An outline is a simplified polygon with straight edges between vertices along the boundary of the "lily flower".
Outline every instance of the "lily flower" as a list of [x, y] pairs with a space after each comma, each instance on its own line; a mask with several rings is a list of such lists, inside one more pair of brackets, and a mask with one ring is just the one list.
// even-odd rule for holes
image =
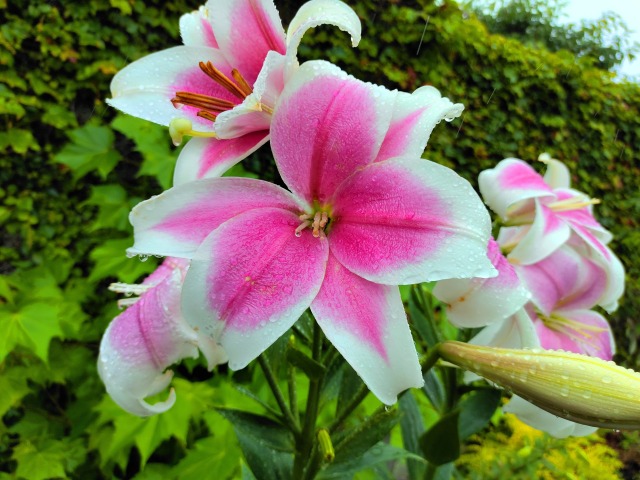
[[640, 393], [640, 374], [602, 359], [563, 351], [534, 349], [507, 349], [474, 345], [451, 341], [440, 344], [439, 352], [445, 360], [475, 373], [507, 389], [551, 414], [585, 425], [596, 427], [630, 429], [640, 429], [640, 404], [637, 400]]
[[354, 47], [360, 42], [361, 23], [351, 8], [337, 0], [312, 0], [302, 6], [292, 21], [286, 36], [273, 0], [210, 0], [196, 12], [183, 15], [180, 20], [180, 31], [184, 45], [167, 49], [144, 57], [127, 66], [116, 75], [111, 84], [112, 99], [106, 100], [110, 105], [128, 114], [169, 127], [174, 143], [180, 144], [184, 135], [196, 137], [186, 145], [179, 157], [173, 183], [178, 184], [201, 178], [220, 175], [268, 141], [271, 114], [286, 79], [297, 66], [296, 54], [301, 38], [308, 29], [323, 24], [331, 24], [349, 33]]
[[497, 277], [489, 278], [451, 279], [439, 281], [432, 292], [435, 297], [446, 304], [447, 317], [455, 326], [467, 328], [476, 328], [499, 322], [514, 314], [528, 302], [530, 294], [520, 281], [513, 267], [503, 255], [497, 242], [491, 237], [488, 246], [488, 257], [498, 272]]
[[532, 305], [530, 312], [540, 340], [541, 347], [547, 349], [559, 349], [601, 358], [605, 360], [611, 360], [615, 350], [614, 338], [607, 320], [600, 314], [592, 310], [601, 300], [607, 286], [607, 276], [605, 270], [589, 259], [584, 257], [568, 246], [563, 246], [541, 261], [531, 265], [517, 267], [518, 274], [532, 294]]
[[174, 374], [166, 368], [182, 359], [189, 357], [197, 358], [199, 348], [207, 359], [209, 369], [227, 360], [224, 351], [208, 337], [198, 333], [188, 325], [181, 314], [180, 292], [189, 263], [186, 259], [168, 258], [140, 285], [113, 284], [111, 289], [130, 295], [136, 293], [139, 297], [126, 299], [123, 303], [131, 305], [110, 323], [101, 341], [98, 363], [98, 371], [110, 396], [122, 409], [139, 416], [147, 416], [166, 411], [174, 404], [176, 397], [173, 388], [166, 400], [150, 405], [145, 398], [163, 391], [169, 384]]
[[[509, 158], [502, 161], [493, 169], [482, 171], [479, 177], [480, 191], [486, 204], [500, 216], [508, 227], [521, 227], [513, 230], [504, 229], [498, 240], [504, 248], [509, 250], [508, 258], [512, 263], [531, 264], [543, 259], [569, 240], [571, 236], [577, 236], [605, 259], [609, 259], [609, 252], [605, 245], [612, 239], [611, 234], [599, 224], [593, 215], [592, 206], [600, 202], [570, 188], [570, 172], [564, 164], [543, 154], [539, 159], [548, 165], [544, 178], [531, 167], [520, 159]], [[511, 240], [508, 244], [503, 240], [508, 236]]]
[[382, 403], [393, 404], [402, 389], [424, 385], [421, 371], [397, 285], [459, 277], [488, 277], [496, 274], [485, 252], [490, 233], [490, 216], [469, 183], [448, 168], [407, 154], [419, 148], [411, 134], [424, 135], [419, 117], [395, 114], [403, 105], [409, 111], [409, 101], [421, 99], [356, 80], [325, 61], [305, 62], [285, 86], [274, 111], [271, 129], [271, 145], [279, 172], [290, 191], [261, 180], [241, 178], [210, 178], [179, 185], [134, 207], [130, 219], [134, 227], [135, 244], [128, 253], [178, 256], [192, 259], [182, 292], [184, 315], [193, 327], [221, 345], [228, 354], [230, 369], [242, 369], [291, 327], [308, 307], [327, 336]]

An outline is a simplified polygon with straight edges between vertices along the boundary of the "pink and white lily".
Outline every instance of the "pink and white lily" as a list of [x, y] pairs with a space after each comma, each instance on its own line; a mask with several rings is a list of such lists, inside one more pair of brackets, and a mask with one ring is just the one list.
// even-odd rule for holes
[[[599, 254], [608, 259], [609, 252], [605, 245], [612, 239], [611, 234], [599, 224], [593, 215], [592, 205], [599, 202], [582, 193], [570, 188], [570, 175], [565, 165], [547, 155], [541, 155], [540, 160], [547, 164], [547, 170], [544, 177], [537, 173], [531, 166], [519, 159], [509, 158], [502, 161], [493, 169], [482, 171], [479, 177], [479, 187], [485, 203], [502, 218], [508, 228], [504, 229], [498, 239], [504, 249], [510, 250], [508, 257], [511, 262], [525, 265], [534, 263], [546, 257], [569, 240], [573, 236], [577, 236]], [[512, 226], [520, 226], [517, 230]], [[510, 242], [504, 241], [508, 237]]]
[[111, 84], [112, 99], [106, 102], [126, 113], [169, 127], [175, 143], [179, 145], [184, 135], [196, 137], [185, 146], [176, 165], [174, 183], [178, 184], [201, 178], [219, 176], [268, 141], [271, 114], [287, 77], [297, 68], [296, 54], [301, 38], [308, 29], [323, 24], [334, 25], [350, 34], [354, 47], [360, 42], [361, 23], [351, 8], [338, 0], [312, 0], [302, 6], [292, 21], [286, 36], [273, 0], [210, 0], [196, 12], [183, 15], [180, 21], [180, 31], [184, 45], [151, 54], [130, 64], [116, 75]]
[[397, 100], [400, 94], [356, 80], [325, 61], [305, 62], [287, 84], [275, 107], [271, 128], [271, 145], [279, 172], [290, 191], [260, 180], [237, 178], [210, 178], [179, 185], [135, 207], [130, 218], [135, 230], [135, 243], [129, 253], [179, 256], [192, 259], [182, 292], [184, 314], [193, 327], [221, 345], [228, 354], [230, 369], [242, 369], [292, 326], [309, 306], [323, 331], [377, 397], [386, 404], [395, 403], [398, 392], [424, 383], [397, 285], [459, 277], [488, 277], [496, 274], [485, 253], [491, 230], [488, 213], [468, 182], [449, 169], [419, 158], [413, 132], [424, 138], [420, 115], [412, 115], [409, 99], [419, 102], [413, 94]]
[[138, 293], [140, 297], [127, 299], [123, 303], [131, 305], [110, 323], [102, 339], [98, 362], [98, 371], [110, 396], [122, 409], [139, 416], [148, 416], [166, 411], [174, 404], [176, 397], [172, 388], [166, 400], [150, 405], [145, 398], [163, 391], [170, 383], [173, 373], [165, 369], [186, 357], [197, 358], [199, 348], [207, 360], [209, 369], [226, 361], [226, 353], [208, 337], [197, 332], [188, 325], [182, 316], [180, 304], [180, 293], [189, 262], [179, 258], [168, 258], [140, 285], [130, 285], [114, 284], [111, 289], [129, 294]]
[[520, 281], [514, 269], [501, 252], [499, 246], [495, 240], [491, 238], [488, 245], [488, 257], [498, 272], [498, 276], [491, 278], [451, 279], [439, 281], [433, 290], [433, 295], [446, 304], [447, 318], [456, 326], [466, 328], [476, 328], [499, 322], [514, 314], [528, 302], [530, 294]]

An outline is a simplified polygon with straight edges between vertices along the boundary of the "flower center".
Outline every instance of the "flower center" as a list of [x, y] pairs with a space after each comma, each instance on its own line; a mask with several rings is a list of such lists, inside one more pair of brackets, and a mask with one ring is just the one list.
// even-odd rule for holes
[[219, 113], [232, 109], [254, 91], [252, 88], [245, 80], [237, 69], [233, 69], [231, 73], [233, 80], [228, 77], [218, 69], [210, 62], [199, 62], [199, 66], [203, 73], [232, 94], [239, 99], [239, 103], [207, 95], [183, 91], [176, 92], [174, 97], [171, 101], [174, 107], [178, 108], [182, 105], [190, 106], [198, 109], [197, 116], [201, 117], [214, 122]]
[[300, 237], [303, 230], [311, 227], [313, 236], [317, 238], [320, 237], [320, 233], [324, 232], [331, 220], [327, 211], [321, 210], [312, 213], [304, 213], [298, 216], [302, 222], [295, 230], [296, 237]]

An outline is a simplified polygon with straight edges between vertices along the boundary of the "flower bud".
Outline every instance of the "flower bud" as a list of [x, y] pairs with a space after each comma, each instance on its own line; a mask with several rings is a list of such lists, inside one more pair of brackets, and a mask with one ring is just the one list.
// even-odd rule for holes
[[440, 345], [439, 351], [443, 359], [471, 371], [520, 396], [528, 401], [553, 414], [575, 422], [598, 427], [624, 429], [640, 429], [640, 373], [619, 366], [612, 362], [564, 351], [535, 349], [527, 350], [494, 348], [449, 341]]

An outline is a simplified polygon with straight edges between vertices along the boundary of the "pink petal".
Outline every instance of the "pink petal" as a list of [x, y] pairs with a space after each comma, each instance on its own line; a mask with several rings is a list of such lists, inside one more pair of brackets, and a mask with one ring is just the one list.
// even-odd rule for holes
[[180, 28], [180, 34], [184, 45], [189, 46], [204, 46], [218, 49], [218, 45], [216, 40], [210, 23], [208, 19], [208, 11], [203, 5], [196, 11], [182, 15], [179, 22]]
[[284, 181], [294, 193], [311, 203], [316, 200], [322, 203], [330, 200], [337, 186], [355, 170], [372, 162], [375, 158], [388, 127], [396, 93], [390, 92], [384, 88], [365, 83], [348, 76], [329, 62], [314, 61], [303, 64], [287, 84], [276, 107], [271, 125], [271, 144], [279, 171]]
[[454, 104], [446, 97], [442, 98], [437, 88], [426, 86], [418, 89], [411, 94], [400, 92], [397, 97], [390, 126], [376, 159], [376, 161], [382, 161], [399, 156], [421, 157], [425, 148], [428, 139], [435, 126], [444, 119], [451, 120], [461, 115], [464, 108], [462, 104]]
[[294, 197], [287, 191], [271, 183], [253, 179], [228, 177], [226, 178], [210, 178], [182, 184], [137, 205], [130, 214], [130, 220], [134, 228], [134, 246], [127, 250], [129, 254], [162, 255], [190, 258], [204, 239], [224, 222], [244, 212], [258, 208], [271, 207], [285, 209], [298, 214], [306, 208], [298, 205]]
[[475, 328], [502, 321], [524, 306], [531, 295], [522, 285], [513, 268], [502, 254], [496, 240], [490, 239], [488, 249], [488, 257], [498, 272], [498, 276], [487, 279], [480, 278], [464, 279], [452, 279], [439, 281], [433, 290], [433, 295], [446, 304], [447, 318], [458, 327]]
[[252, 85], [258, 76], [268, 52], [272, 50], [284, 55], [286, 53], [285, 36], [278, 13], [273, 1], [267, 0], [208, 0], [207, 6], [212, 27], [221, 50], [231, 65], [240, 72], [248, 83]]
[[424, 160], [398, 158], [372, 164], [354, 174], [344, 182], [336, 193], [328, 234], [332, 250], [338, 261], [353, 272], [373, 282], [387, 284], [404, 284], [453, 278], [495, 276], [496, 272], [487, 258], [486, 248], [490, 235], [490, 221], [488, 213], [468, 182], [446, 167]]
[[562, 246], [553, 253], [535, 264], [517, 267], [518, 274], [532, 294], [532, 301], [545, 314], [550, 315], [552, 311], [562, 309], [589, 309], [596, 305], [605, 292], [607, 280], [605, 270], [592, 261], [581, 255], [569, 246]]
[[572, 322], [562, 326], [561, 330], [548, 327], [543, 321], [539, 320], [534, 321], [542, 348], [553, 350], [563, 350], [596, 357], [606, 360], [611, 360], [615, 351], [615, 345], [611, 329], [607, 321], [599, 313], [589, 310], [574, 310], [570, 311], [563, 311], [556, 313]]
[[183, 290], [183, 307], [185, 316], [192, 326], [220, 343], [229, 356], [229, 364], [232, 369], [241, 369], [255, 358], [288, 329], [309, 306], [319, 291], [324, 276], [328, 253], [327, 238], [315, 238], [307, 228], [299, 238], [293, 233], [300, 221], [295, 214], [282, 209], [264, 208], [249, 211], [230, 220], [213, 232], [203, 243], [194, 256]]
[[271, 113], [284, 87], [283, 73], [285, 61], [285, 57], [271, 50], [267, 56], [263, 66], [253, 88], [253, 93], [246, 97], [244, 101], [231, 110], [222, 113], [217, 116], [215, 126], [216, 135], [220, 138], [229, 139], [261, 130], [269, 130], [272, 117]]
[[533, 223], [529, 226], [525, 227], [526, 233], [514, 249], [509, 253], [508, 258], [512, 263], [526, 265], [536, 263], [549, 255], [556, 250], [562, 245], [567, 242], [571, 234], [571, 228], [550, 209], [536, 201], [535, 217]]
[[389, 405], [396, 402], [398, 393], [410, 387], [420, 387], [424, 384], [417, 354], [408, 325], [398, 288], [390, 286], [372, 283], [352, 273], [344, 267], [330, 253], [325, 278], [319, 293], [311, 305], [312, 312], [327, 337], [360, 376], [371, 391], [384, 403]]
[[486, 204], [502, 218], [507, 219], [511, 218], [509, 208], [524, 200], [549, 196], [553, 196], [551, 189], [540, 175], [524, 161], [512, 157], [501, 161], [494, 169], [485, 170], [479, 174], [479, 186], [481, 194]]
[[168, 259], [147, 280], [145, 285], [153, 285], [131, 306], [112, 321], [102, 339], [98, 364], [98, 370], [110, 396], [124, 409], [136, 415], [147, 416], [168, 410], [176, 400], [173, 389], [166, 400], [150, 405], [144, 399], [165, 389], [172, 378], [172, 372], [164, 369], [184, 358], [198, 356], [199, 345], [208, 356], [210, 368], [225, 360], [224, 353], [209, 339], [200, 336], [187, 325], [182, 316], [180, 306], [180, 293], [186, 266], [180, 259]]
[[508, 403], [503, 408], [504, 412], [516, 415], [518, 419], [531, 427], [546, 432], [555, 438], [565, 438], [571, 436], [585, 436], [596, 432], [599, 428], [580, 424], [556, 416], [530, 403], [518, 396], [514, 395]]
[[203, 94], [239, 103], [238, 99], [202, 72], [198, 65], [200, 61], [210, 61], [225, 74], [230, 75], [231, 68], [218, 50], [212, 48], [179, 46], [151, 54], [132, 63], [116, 74], [111, 83], [111, 93], [113, 98], [107, 100], [108, 104], [128, 114], [166, 126], [175, 118], [187, 118], [192, 121], [194, 130], [201, 131], [213, 131], [213, 123], [196, 115], [198, 109], [188, 106], [174, 107], [171, 101], [176, 92], [183, 91]]
[[176, 186], [200, 179], [218, 177], [222, 175], [230, 168], [251, 154], [268, 141], [268, 131], [250, 133], [241, 137], [228, 140], [201, 138], [193, 138], [185, 145], [178, 158], [174, 173], [174, 185]]

